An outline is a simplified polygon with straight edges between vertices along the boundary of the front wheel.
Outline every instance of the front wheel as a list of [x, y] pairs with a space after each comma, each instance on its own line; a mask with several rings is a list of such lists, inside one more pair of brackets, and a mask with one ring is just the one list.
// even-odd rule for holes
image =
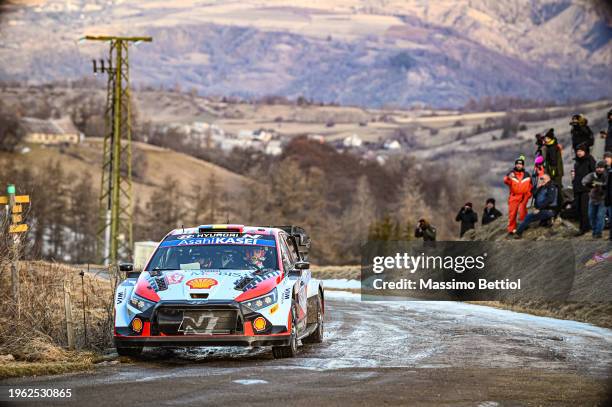
[[294, 358], [297, 354], [298, 341], [297, 336], [297, 325], [295, 309], [295, 302], [291, 308], [291, 327], [290, 344], [285, 346], [275, 346], [272, 348], [274, 359], [286, 358]]

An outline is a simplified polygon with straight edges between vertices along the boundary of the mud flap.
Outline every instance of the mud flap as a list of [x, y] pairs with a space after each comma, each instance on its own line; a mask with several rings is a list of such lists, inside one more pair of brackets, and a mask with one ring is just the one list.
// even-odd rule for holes
[[307, 303], [307, 324], [312, 324], [317, 323], [317, 317], [318, 297], [319, 299], [318, 294], [317, 296], [313, 296], [308, 298]]

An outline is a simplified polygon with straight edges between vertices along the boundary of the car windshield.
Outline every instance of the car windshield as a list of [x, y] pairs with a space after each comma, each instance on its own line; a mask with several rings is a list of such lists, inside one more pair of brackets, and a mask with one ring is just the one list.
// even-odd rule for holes
[[[218, 269], [251, 270], [277, 269], [277, 255], [274, 237], [266, 236], [269, 240], [246, 238], [201, 238], [190, 236], [180, 239], [170, 235], [159, 247], [147, 266], [146, 271], [161, 270]], [[250, 244], [238, 244], [238, 243], [246, 242]]]

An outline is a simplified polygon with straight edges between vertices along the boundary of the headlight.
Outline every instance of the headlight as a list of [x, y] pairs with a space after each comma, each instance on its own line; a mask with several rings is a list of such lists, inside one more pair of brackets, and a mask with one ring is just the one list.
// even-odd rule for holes
[[277, 289], [275, 288], [267, 294], [259, 297], [242, 302], [242, 304], [248, 308], [253, 311], [257, 311], [264, 308], [272, 305], [277, 302]]
[[129, 304], [141, 312], [144, 312], [153, 306], [155, 303], [145, 299], [135, 294], [132, 294]]

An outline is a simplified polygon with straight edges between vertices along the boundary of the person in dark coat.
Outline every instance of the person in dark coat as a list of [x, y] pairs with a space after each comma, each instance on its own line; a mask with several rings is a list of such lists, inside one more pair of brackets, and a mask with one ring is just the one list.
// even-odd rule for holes
[[609, 240], [612, 240], [612, 151], [607, 151], [604, 155], [604, 160], [607, 166], [607, 182], [605, 192], [605, 204], [607, 208], [607, 213], [610, 226]]
[[580, 114], [575, 114], [570, 121], [571, 131], [572, 146], [575, 152], [579, 145], [584, 145], [589, 148], [594, 145], [594, 136], [592, 131], [588, 125], [588, 121], [584, 115]]
[[607, 118], [608, 126], [606, 135], [605, 150], [607, 152], [612, 152], [612, 110], [610, 110], [607, 114]]
[[486, 225], [492, 222], [503, 215], [495, 206], [495, 202], [496, 203], [494, 198], [488, 198], [485, 207], [483, 211], [482, 220], [482, 225]]
[[[545, 172], [550, 175], [551, 179], [557, 186], [560, 190], [563, 188], [562, 183], [562, 178], [564, 174], [563, 170], [562, 149], [554, 133], [554, 129], [549, 129], [544, 136], [542, 148], [542, 155], [544, 158], [544, 164]], [[536, 188], [537, 183], [532, 186]]]
[[473, 206], [471, 202], [467, 202], [459, 211], [456, 217], [456, 221], [461, 222], [460, 235], [461, 238], [467, 231], [471, 229], [475, 229], [475, 225], [478, 221], [477, 213], [473, 210]]
[[582, 184], [588, 188], [589, 188], [589, 206], [588, 211], [590, 223], [593, 233], [593, 238], [601, 238], [605, 223], [606, 209], [605, 201], [607, 182], [607, 169], [605, 161], [599, 161], [596, 165], [595, 171], [586, 175], [582, 180]]
[[437, 234], [436, 228], [431, 225], [426, 219], [420, 219], [415, 230], [415, 238], [423, 238], [423, 241], [436, 241], [436, 232]]
[[590, 224], [588, 216], [589, 188], [582, 184], [582, 179], [588, 174], [595, 171], [596, 163], [594, 159], [589, 153], [589, 148], [585, 145], [579, 145], [576, 149], [576, 155], [574, 159], [574, 168], [572, 172], [573, 177], [572, 181], [574, 196], [574, 203], [580, 223], [580, 227], [578, 235], [582, 235], [586, 233], [590, 230]]
[[558, 210], [558, 199], [559, 195], [558, 188], [551, 180], [550, 176], [547, 174], [543, 174], [538, 180], [537, 188], [534, 194], [534, 208], [532, 212], [528, 214], [518, 227], [515, 236], [516, 240], [522, 238], [522, 233], [529, 227], [530, 223], [539, 221], [541, 226], [547, 223], [546, 222], [555, 217]]

